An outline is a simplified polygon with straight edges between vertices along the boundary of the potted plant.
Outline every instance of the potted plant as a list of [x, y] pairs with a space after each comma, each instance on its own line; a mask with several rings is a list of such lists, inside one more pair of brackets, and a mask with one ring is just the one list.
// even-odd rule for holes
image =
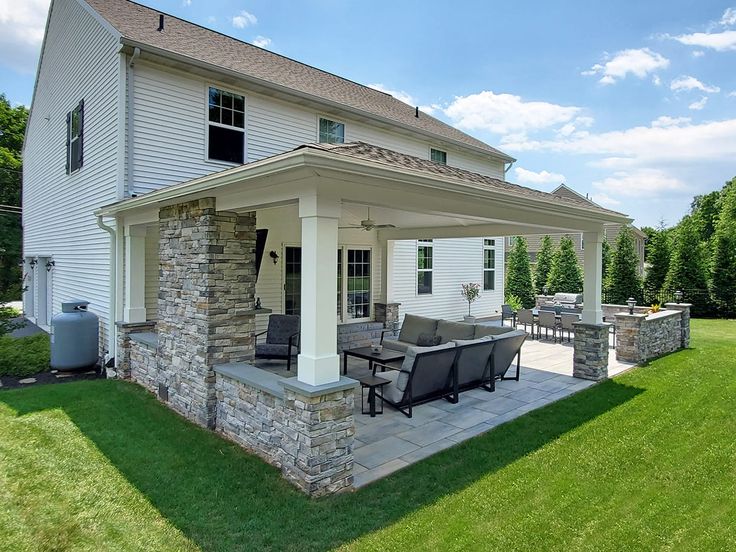
[[471, 306], [473, 302], [477, 300], [480, 295], [480, 284], [476, 283], [468, 283], [466, 284], [461, 284], [462, 289], [461, 293], [463, 297], [468, 303], [468, 315], [463, 318], [466, 323], [475, 323], [475, 317], [471, 315]]

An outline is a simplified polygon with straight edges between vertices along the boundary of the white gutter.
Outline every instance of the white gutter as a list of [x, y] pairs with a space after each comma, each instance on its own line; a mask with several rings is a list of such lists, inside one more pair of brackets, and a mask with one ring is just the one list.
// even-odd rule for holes
[[136, 46], [128, 63], [127, 104], [127, 126], [128, 124], [127, 139], [128, 143], [127, 148], [127, 175], [128, 173], [127, 184], [128, 192], [130, 196], [135, 196], [134, 171], [134, 94], [135, 81], [134, 74], [134, 67], [136, 59], [140, 57], [141, 51]]
[[109, 293], [108, 318], [109, 329], [107, 354], [110, 358], [114, 358], [116, 354], [117, 339], [116, 332], [116, 314], [117, 266], [117, 234], [116, 229], [103, 223], [102, 219], [102, 215], [97, 215], [97, 224], [99, 228], [109, 233], [110, 237], [110, 270]]

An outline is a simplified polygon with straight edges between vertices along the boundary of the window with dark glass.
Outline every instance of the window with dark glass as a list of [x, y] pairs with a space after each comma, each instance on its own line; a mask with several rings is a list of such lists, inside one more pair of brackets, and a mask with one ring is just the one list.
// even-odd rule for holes
[[84, 106], [84, 100], [81, 100], [77, 107], [67, 114], [67, 130], [66, 153], [66, 173], [70, 174], [75, 172], [81, 168], [83, 164]]
[[424, 240], [418, 242], [417, 249], [417, 294], [432, 294], [433, 267], [433, 245], [432, 240]]
[[345, 133], [345, 127], [344, 123], [332, 121], [324, 118], [319, 118], [319, 142], [332, 144], [339, 143], [344, 143]]
[[483, 290], [495, 290], [495, 240], [491, 239], [484, 239], [483, 258], [483, 281], [484, 283]]
[[368, 249], [347, 249], [347, 308], [346, 319], [362, 319], [370, 317], [371, 295], [371, 251]]
[[244, 162], [245, 128], [245, 100], [243, 96], [224, 91], [210, 86], [208, 104], [208, 159], [241, 164]]
[[430, 156], [431, 161], [441, 164], [446, 165], [447, 163], [447, 153], [444, 151], [432, 148], [431, 147]]

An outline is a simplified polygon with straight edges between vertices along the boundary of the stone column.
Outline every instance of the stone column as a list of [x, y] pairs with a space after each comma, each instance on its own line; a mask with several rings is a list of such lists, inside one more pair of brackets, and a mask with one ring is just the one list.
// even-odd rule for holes
[[642, 352], [642, 327], [643, 323], [646, 318], [646, 314], [641, 314], [635, 313], [632, 315], [625, 312], [619, 312], [615, 316], [617, 332], [616, 339], [616, 357], [619, 361], [638, 363], [643, 359]]
[[117, 330], [117, 350], [114, 369], [108, 369], [107, 374], [108, 378], [130, 379], [131, 375], [130, 354], [131, 349], [130, 340], [130, 335], [134, 333], [151, 332], [155, 330], [156, 322], [150, 320], [149, 322], [135, 323], [116, 322]]
[[584, 322], [574, 323], [574, 354], [573, 377], [598, 381], [608, 378], [609, 336], [609, 327], [601, 324], [588, 324]]
[[301, 222], [302, 261], [301, 274], [301, 351], [298, 362], [298, 381], [314, 386], [336, 382], [340, 379], [339, 358], [337, 351], [337, 299], [336, 295], [337, 269], [338, 220], [341, 212], [341, 205], [339, 201], [313, 196], [300, 197], [299, 207]]
[[686, 303], [667, 303], [663, 306], [669, 310], [677, 310], [681, 311], [681, 338], [682, 348], [688, 348], [690, 340], [690, 315], [692, 304]]
[[160, 228], [159, 256], [160, 270], [158, 339], [159, 376], [171, 406], [188, 418], [205, 427], [214, 427], [216, 411], [215, 365], [252, 360], [254, 352], [253, 334], [255, 329], [255, 315], [245, 313], [254, 308], [255, 280], [255, 212], [242, 215], [226, 212], [216, 212], [215, 198], [206, 198], [163, 208], [159, 212]]
[[353, 447], [355, 431], [354, 410], [354, 395], [357, 382], [348, 378], [342, 378], [340, 382], [317, 387], [309, 386], [292, 378], [281, 382], [284, 389], [284, 430], [281, 438], [282, 458], [282, 470], [285, 477], [311, 496], [322, 496], [353, 488]]
[[399, 320], [399, 308], [401, 303], [394, 302], [390, 303], [376, 302], [374, 305], [374, 316], [376, 321], [383, 323], [384, 328], [395, 331], [398, 326]]
[[145, 322], [147, 315], [145, 305], [145, 250], [146, 226], [125, 226], [125, 288], [123, 317], [125, 322], [133, 323], [138, 322]]
[[605, 237], [603, 230], [599, 232], [585, 232], [583, 237], [585, 245], [584, 256], [584, 306], [582, 314], [582, 322], [589, 324], [602, 324], [602, 318], [602, 244]]

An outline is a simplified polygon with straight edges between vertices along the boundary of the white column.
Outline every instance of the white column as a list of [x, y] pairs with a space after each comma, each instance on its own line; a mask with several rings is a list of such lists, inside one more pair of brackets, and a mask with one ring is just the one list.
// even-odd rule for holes
[[301, 238], [302, 250], [301, 281], [301, 352], [299, 356], [297, 377], [299, 381], [314, 386], [337, 382], [340, 378], [339, 359], [337, 352], [337, 299], [336, 295], [337, 275], [338, 220], [340, 216], [341, 206], [339, 201], [315, 196], [300, 197]]
[[389, 303], [393, 300], [392, 277], [391, 279], [394, 250], [394, 240], [384, 240], [380, 242], [381, 258], [381, 268], [380, 293], [377, 302]]
[[589, 324], [602, 324], [602, 310], [601, 306], [602, 288], [602, 243], [605, 238], [603, 230], [599, 232], [584, 232], [583, 237], [585, 246], [584, 253], [584, 308], [582, 314], [582, 322]]
[[145, 248], [146, 226], [125, 226], [125, 292], [123, 318], [123, 322], [146, 322], [145, 296]]

